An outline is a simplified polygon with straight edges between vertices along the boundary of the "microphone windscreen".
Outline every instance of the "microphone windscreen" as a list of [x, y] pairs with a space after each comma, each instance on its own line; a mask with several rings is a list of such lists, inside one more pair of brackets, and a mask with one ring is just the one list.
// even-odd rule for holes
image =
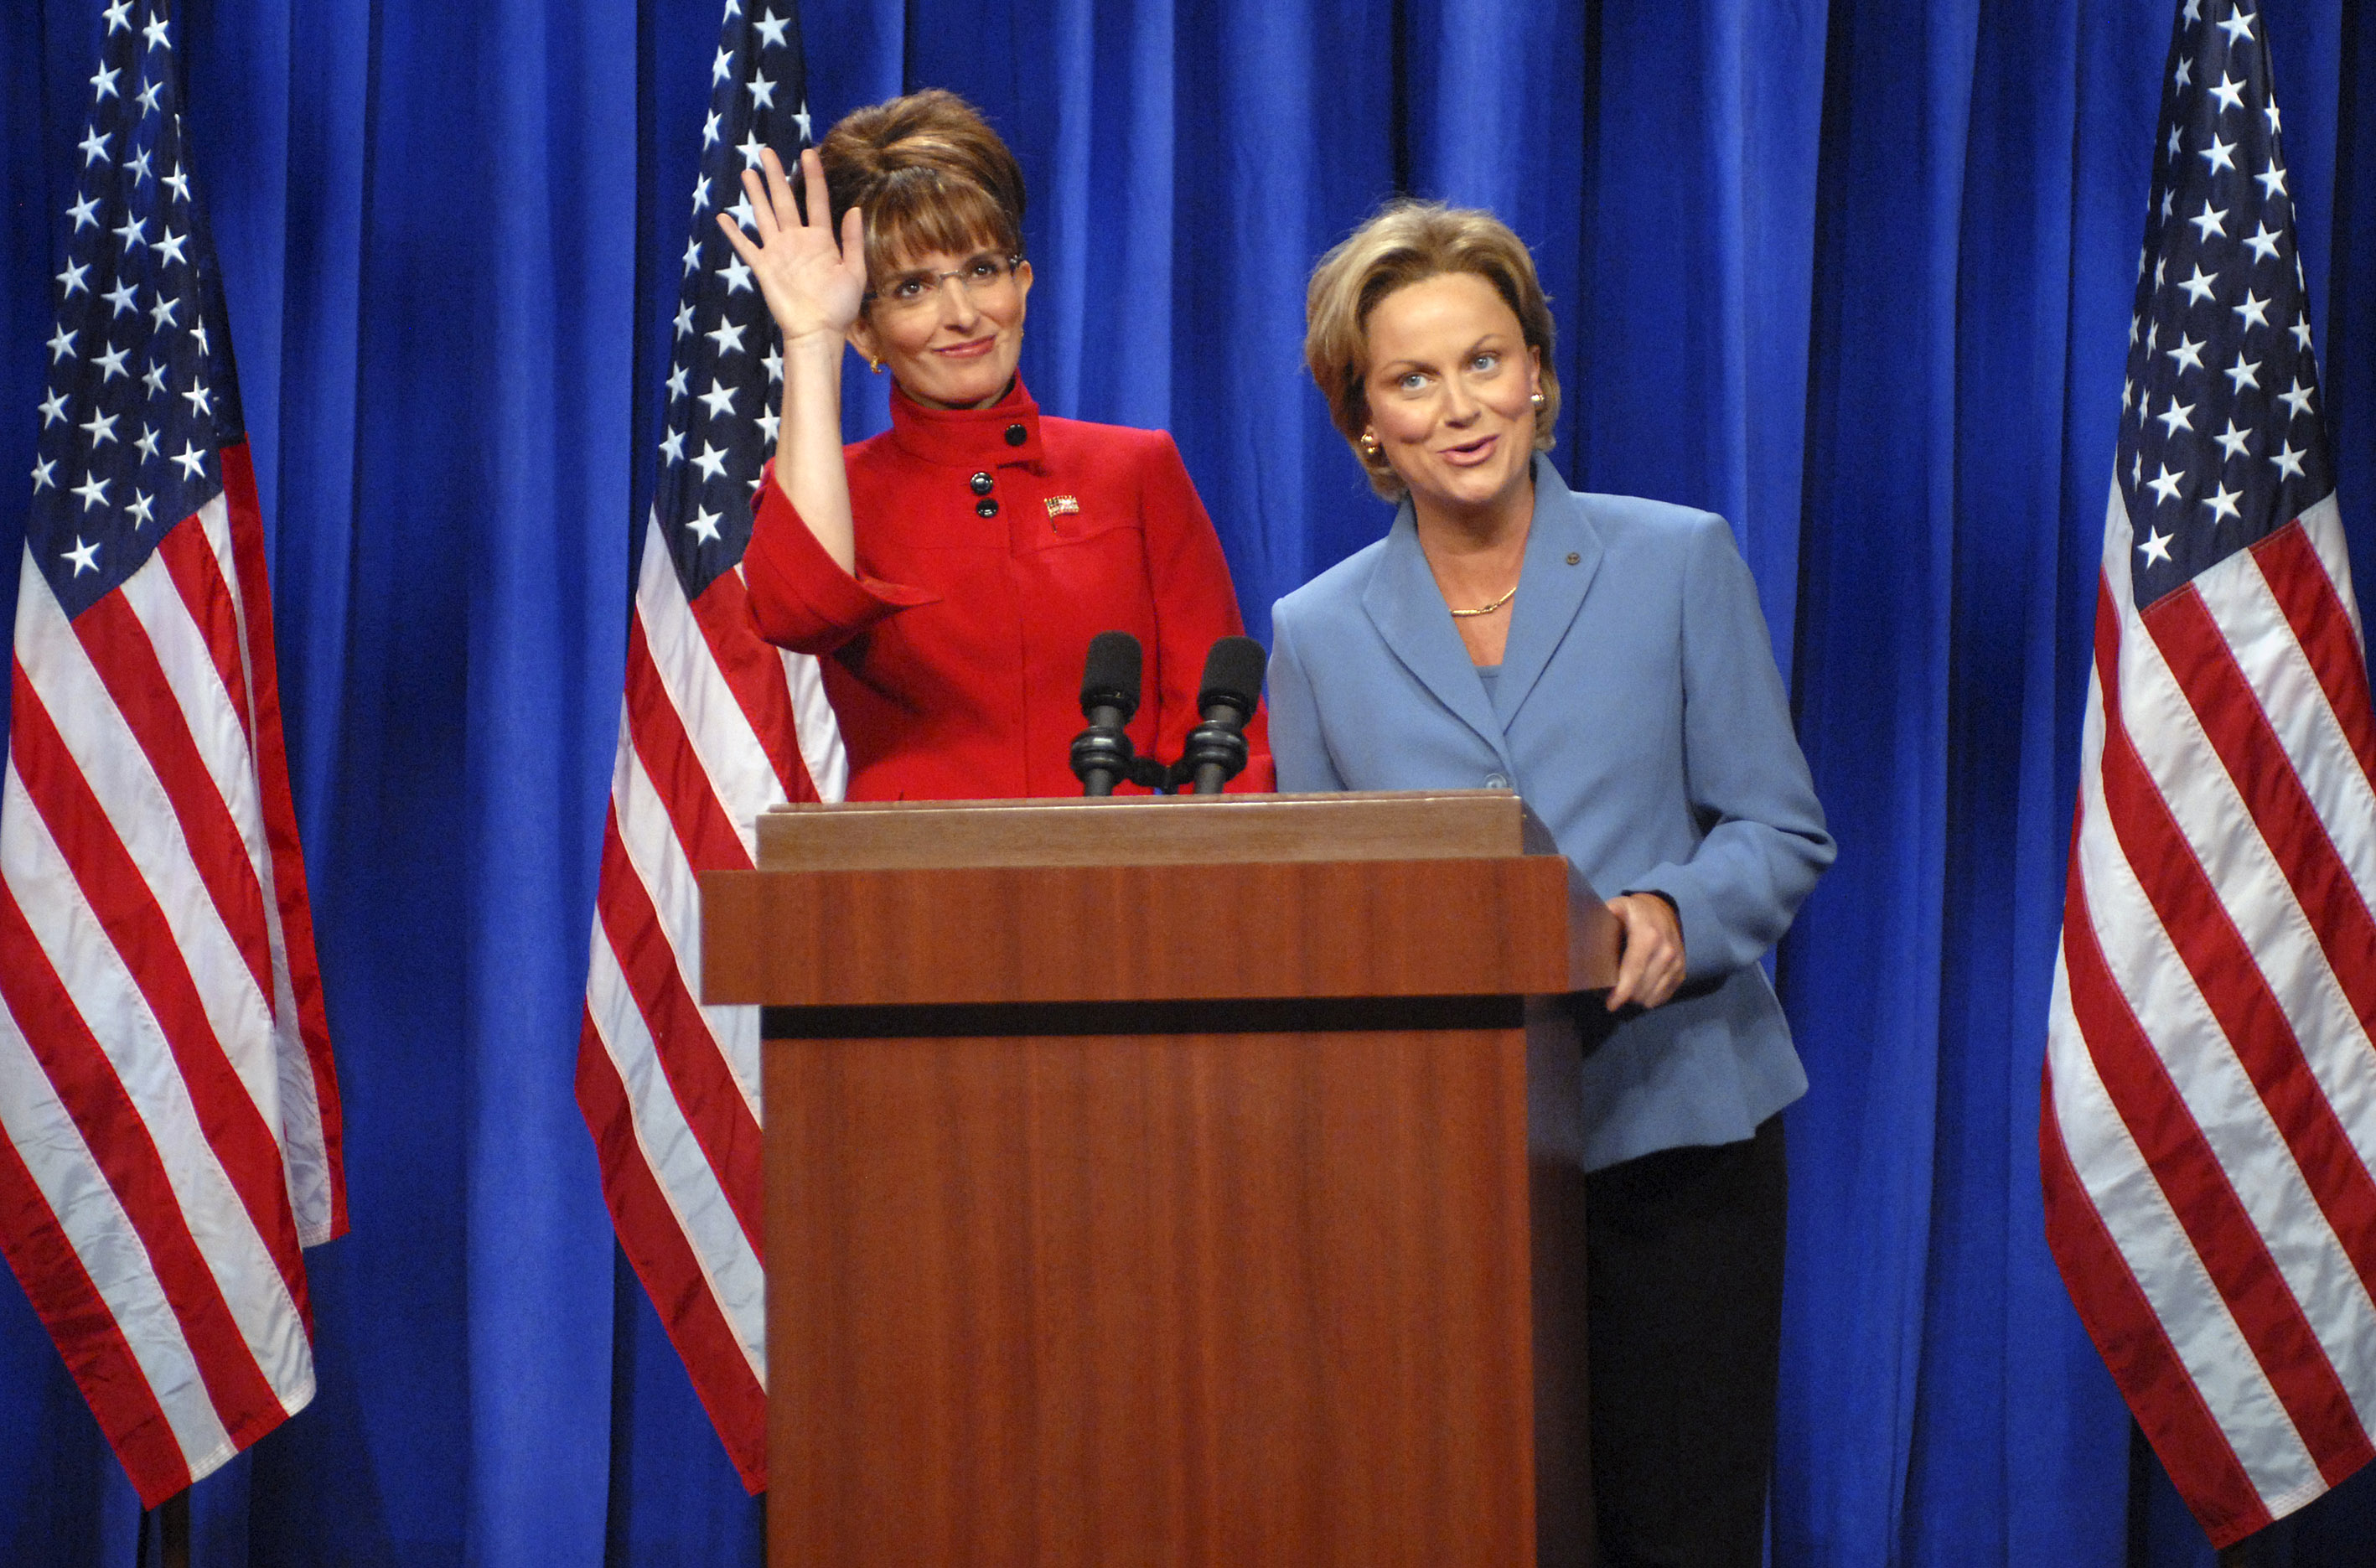
[[1200, 711], [1222, 702], [1231, 703], [1251, 716], [1258, 700], [1266, 669], [1266, 653], [1259, 643], [1245, 636], [1227, 636], [1214, 643], [1205, 666], [1198, 699]]
[[1121, 708], [1125, 721], [1135, 712], [1140, 699], [1143, 656], [1139, 641], [1127, 632], [1111, 631], [1097, 634], [1089, 643], [1080, 699], [1085, 712], [1097, 706]]

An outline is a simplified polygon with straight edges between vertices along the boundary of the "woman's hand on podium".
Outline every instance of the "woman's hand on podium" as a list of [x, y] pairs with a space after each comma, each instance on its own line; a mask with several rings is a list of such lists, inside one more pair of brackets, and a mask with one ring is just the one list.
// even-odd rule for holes
[[1655, 893], [1633, 893], [1607, 901], [1607, 907], [1622, 922], [1622, 944], [1618, 979], [1607, 996], [1606, 1008], [1613, 1013], [1630, 1003], [1650, 1010], [1668, 1001], [1685, 976], [1684, 947], [1675, 908], [1663, 897]]

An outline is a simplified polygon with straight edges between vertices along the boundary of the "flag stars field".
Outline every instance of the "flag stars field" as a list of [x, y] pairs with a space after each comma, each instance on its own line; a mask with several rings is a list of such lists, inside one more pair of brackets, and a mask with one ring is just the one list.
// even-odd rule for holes
[[[2150, 222], [2143, 249], [2152, 281], [2139, 280], [2123, 404], [2121, 473], [2133, 511], [2192, 501], [2201, 523], [2164, 548], [2139, 535], [2140, 602], [2186, 579], [2223, 548], [2214, 532], [2223, 525], [2303, 499], [2295, 487], [2320, 480], [2307, 466], [2309, 446], [2280, 463], [2269, 433], [2309, 411], [2318, 372], [2309, 350], [2306, 303], [2265, 62], [2260, 58], [2252, 13], [2214, 4], [2216, 21], [2189, 23], [2188, 47], [2173, 49], [2165, 94], [2166, 133], [2160, 140]], [[2269, 343], [2269, 331], [2279, 322], [2294, 340], [2282, 349]], [[2230, 493], [2225, 474], [2232, 463], [2243, 488]], [[2273, 454], [2264, 467], [2250, 463], [2253, 452]]]

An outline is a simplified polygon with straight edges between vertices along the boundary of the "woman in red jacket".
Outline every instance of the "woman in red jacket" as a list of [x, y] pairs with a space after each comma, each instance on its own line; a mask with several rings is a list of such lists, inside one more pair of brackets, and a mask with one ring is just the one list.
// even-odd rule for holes
[[[773, 152], [744, 176], [755, 240], [721, 215], [721, 226], [760, 285], [781, 335], [783, 392], [778, 445], [745, 559], [750, 607], [769, 641], [818, 655], [850, 760], [850, 799], [1009, 797], [1078, 793], [1069, 761], [1086, 648], [1099, 631], [1129, 631], [1146, 650], [1146, 691], [1130, 733], [1138, 754], [1174, 758], [1192, 726], [1203, 660], [1214, 639], [1241, 631], [1233, 588], [1212, 526], [1168, 434], [1042, 416], [1016, 374], [1032, 271], [1022, 255], [1023, 178], [1013, 154], [968, 103], [934, 89], [851, 113], [802, 159], [807, 219]], [[845, 342], [895, 378], [889, 432], [844, 449], [840, 437], [839, 368]], [[1269, 790], [1273, 775], [1260, 714], [1247, 727], [1253, 759], [1234, 788]]]

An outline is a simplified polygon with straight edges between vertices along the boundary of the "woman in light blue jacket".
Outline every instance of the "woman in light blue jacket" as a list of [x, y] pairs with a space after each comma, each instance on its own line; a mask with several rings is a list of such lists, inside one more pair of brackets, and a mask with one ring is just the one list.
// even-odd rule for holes
[[1277, 603], [1269, 692], [1279, 789], [1293, 791], [1505, 786], [1517, 790], [1619, 919], [1625, 942], [1615, 987], [1585, 1004], [1581, 1154], [1586, 1164], [1594, 1483], [1603, 1562], [1757, 1563], [1773, 1432], [1784, 1216], [1781, 1111], [1807, 1087], [1779, 1006], [1759, 965], [1835, 852], [1797, 743], [1752, 581], [1721, 517], [1651, 501], [1571, 493], [1545, 456], [1557, 407], [1550, 315], [1524, 244], [1490, 214], [1405, 202], [1387, 208], [1322, 260], [1309, 288], [1307, 360], [1335, 420], [1382, 496], [1400, 504], [1388, 535]]

